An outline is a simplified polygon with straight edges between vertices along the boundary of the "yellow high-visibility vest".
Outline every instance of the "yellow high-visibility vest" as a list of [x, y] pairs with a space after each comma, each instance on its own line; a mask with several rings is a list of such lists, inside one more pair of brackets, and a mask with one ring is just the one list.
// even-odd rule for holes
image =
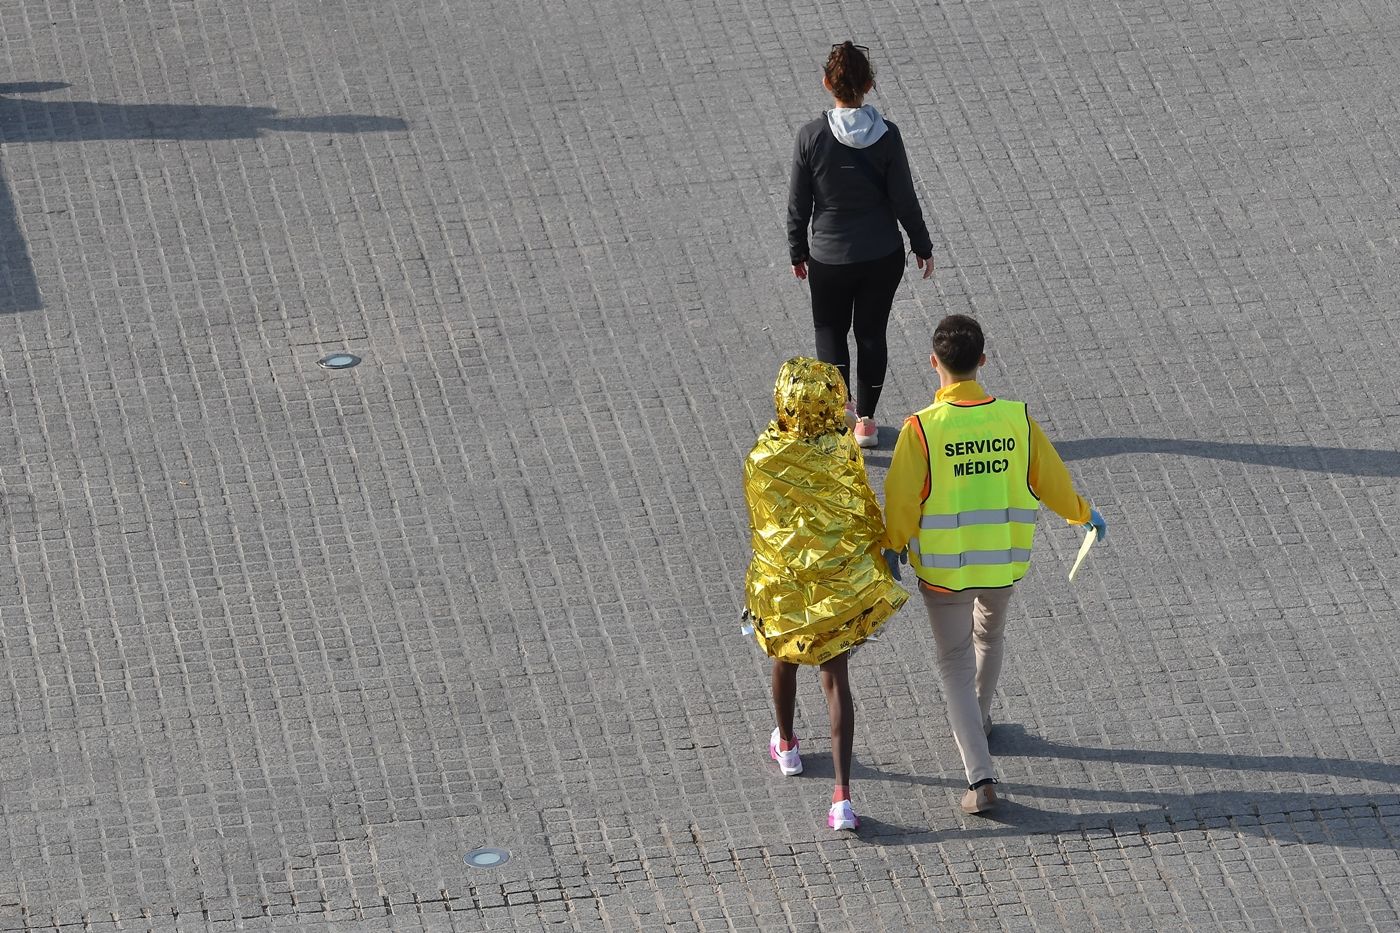
[[910, 561], [919, 579], [932, 586], [954, 591], [1010, 586], [1023, 577], [1029, 565], [1039, 501], [1029, 485], [1030, 429], [1024, 402], [992, 399], [971, 405], [937, 402], [916, 414], [929, 454], [929, 493], [923, 504], [920, 529], [910, 543]]

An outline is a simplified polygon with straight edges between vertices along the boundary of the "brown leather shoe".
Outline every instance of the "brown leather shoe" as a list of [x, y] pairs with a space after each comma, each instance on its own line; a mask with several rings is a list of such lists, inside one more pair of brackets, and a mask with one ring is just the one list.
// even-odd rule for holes
[[992, 783], [988, 783], [967, 791], [963, 796], [960, 803], [961, 809], [968, 814], [981, 814], [994, 808], [999, 801]]

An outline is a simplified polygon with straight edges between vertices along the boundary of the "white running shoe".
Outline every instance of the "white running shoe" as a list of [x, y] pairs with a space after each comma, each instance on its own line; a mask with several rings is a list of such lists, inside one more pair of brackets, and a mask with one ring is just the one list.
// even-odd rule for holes
[[779, 729], [775, 728], [770, 736], [770, 757], [778, 763], [781, 773], [786, 776], [792, 776], [802, 773], [803, 767], [798, 748], [799, 742], [794, 738], [793, 747], [785, 751], [780, 750], [781, 735]]
[[859, 826], [859, 820], [854, 811], [852, 802], [848, 799], [831, 804], [828, 816], [828, 826], [834, 830], [856, 830]]

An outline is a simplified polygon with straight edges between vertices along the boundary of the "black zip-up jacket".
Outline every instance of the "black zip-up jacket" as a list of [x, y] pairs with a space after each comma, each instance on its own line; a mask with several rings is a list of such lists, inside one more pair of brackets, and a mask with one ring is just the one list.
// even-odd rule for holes
[[865, 149], [854, 149], [840, 142], [832, 133], [824, 115], [800, 128], [795, 145], [789, 192], [787, 231], [792, 264], [812, 259], [825, 264], [846, 264], [880, 258], [904, 248], [896, 222], [902, 224], [910, 239], [910, 250], [925, 260], [932, 256], [932, 244], [916, 195], [901, 134], [894, 123], [885, 119], [887, 132]]

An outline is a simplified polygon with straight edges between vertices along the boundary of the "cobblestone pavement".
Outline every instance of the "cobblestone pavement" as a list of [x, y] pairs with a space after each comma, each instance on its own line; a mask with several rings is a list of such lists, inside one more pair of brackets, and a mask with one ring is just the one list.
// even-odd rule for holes
[[[1400, 232], [1400, 8], [1387, 0], [1042, 0], [759, 3], [754, 0], [133, 0], [24, 1], [0, 7], [0, 514], [11, 550], [0, 566], [0, 930], [320, 930], [354, 931], [930, 929], [1393, 930], [1400, 926], [1400, 662], [1396, 601], [1400, 401], [1395, 373]], [[836, 838], [822, 824], [830, 776], [820, 691], [804, 676], [798, 716], [809, 772], [785, 781], [769, 766], [765, 664], [736, 623], [747, 544], [739, 465], [769, 411], [778, 362], [812, 346], [804, 292], [787, 271], [782, 216], [792, 131], [823, 106], [817, 71], [829, 43], [852, 35], [874, 49], [880, 107], [902, 127], [935, 234], [939, 277], [900, 286], [883, 414], [890, 425], [929, 398], [928, 330], [944, 312], [974, 312], [991, 332], [990, 388], [1028, 401], [1110, 521], [1111, 537], [1072, 587], [1063, 580], [1079, 536], [1049, 517], [1016, 608], [994, 742], [1011, 804], [993, 821], [956, 813], [959, 770], [920, 613], [913, 606], [857, 658], [859, 836]], [[462, 854], [481, 845], [510, 850], [505, 866], [468, 870]], [[364, 357], [357, 369], [328, 373], [315, 360], [339, 349]], [[867, 462], [879, 489], [894, 431]]]

